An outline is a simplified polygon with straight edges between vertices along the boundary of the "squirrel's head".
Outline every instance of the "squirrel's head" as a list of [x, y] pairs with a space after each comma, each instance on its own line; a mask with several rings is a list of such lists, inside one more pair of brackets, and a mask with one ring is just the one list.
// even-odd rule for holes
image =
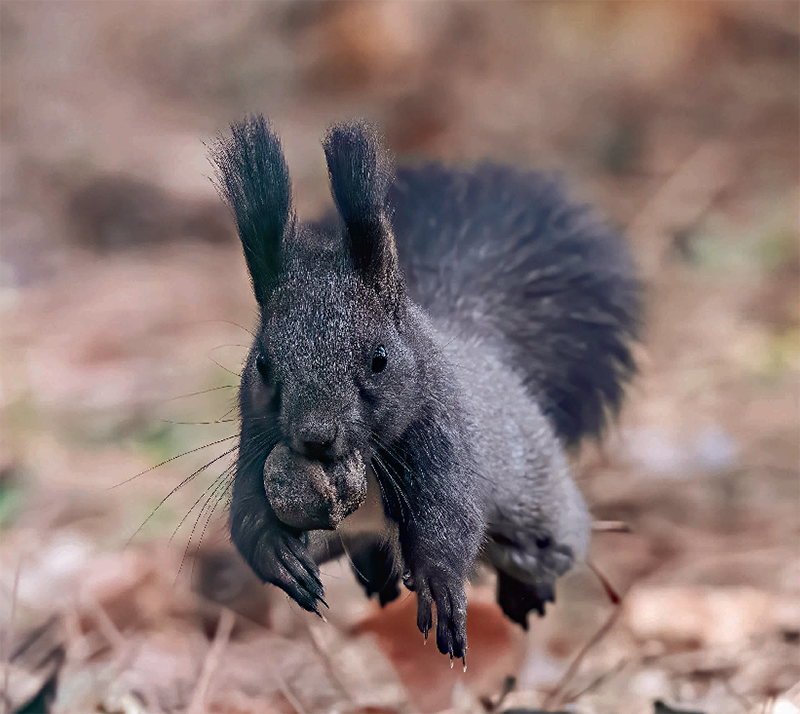
[[263, 117], [257, 116], [232, 126], [232, 136], [221, 138], [212, 153], [221, 193], [235, 215], [260, 314], [260, 324], [242, 372], [240, 398], [243, 434], [247, 434], [246, 457], [263, 464], [265, 488], [273, 509], [286, 524], [304, 530], [333, 527], [362, 504], [366, 494], [365, 466], [376, 449], [400, 435], [414, 418], [414, 406], [422, 375], [418, 358], [404, 329], [408, 303], [386, 203], [394, 168], [376, 130], [364, 122], [333, 126], [323, 142], [338, 217], [318, 224], [299, 224], [293, 211], [289, 176], [279, 140]]

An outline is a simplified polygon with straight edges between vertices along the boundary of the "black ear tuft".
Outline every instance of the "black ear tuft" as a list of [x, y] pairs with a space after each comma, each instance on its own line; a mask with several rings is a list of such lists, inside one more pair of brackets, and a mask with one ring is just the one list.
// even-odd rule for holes
[[236, 220], [256, 298], [261, 305], [265, 302], [274, 286], [281, 267], [281, 244], [285, 234], [293, 229], [294, 217], [291, 201], [291, 186], [288, 171], [279, 140], [266, 119], [260, 113], [231, 125], [231, 136], [219, 136], [208, 157], [216, 169], [216, 186], [221, 196], [232, 210]]
[[383, 138], [375, 126], [365, 120], [339, 124], [330, 128], [323, 141], [334, 198], [341, 217], [347, 225], [364, 225], [375, 221], [383, 214], [387, 195], [394, 176], [393, 157], [383, 148]]
[[348, 246], [355, 267], [375, 288], [392, 302], [396, 303], [402, 282], [397, 261], [395, 244], [386, 210], [387, 195], [394, 178], [393, 159], [384, 147], [381, 133], [371, 124], [364, 120], [332, 126], [323, 141], [334, 201], [347, 231]]

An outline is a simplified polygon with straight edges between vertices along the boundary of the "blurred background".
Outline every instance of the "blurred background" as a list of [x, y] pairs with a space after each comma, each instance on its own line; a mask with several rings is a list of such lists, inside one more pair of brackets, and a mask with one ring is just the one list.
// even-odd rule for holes
[[[622, 713], [682, 710], [717, 712], [800, 712], [799, 250], [800, 150], [800, 22], [797, 2], [127, 2], [27, 2], [0, 4], [1, 308], [0, 581], [2, 682], [9, 711], [106, 712], [501, 712], [517, 707]], [[624, 599], [615, 607], [588, 568], [559, 581], [557, 605], [526, 634], [502, 618], [488, 573], [470, 586], [469, 672], [453, 669], [416, 631], [413, 595], [382, 611], [356, 587], [346, 562], [323, 566], [330, 610], [327, 624], [289, 604], [281, 592], [260, 586], [231, 551], [225, 531], [226, 455], [236, 432], [233, 389], [256, 313], [232, 221], [214, 192], [204, 143], [248, 111], [270, 115], [283, 140], [301, 218], [314, 218], [331, 205], [319, 137], [334, 120], [365, 115], [379, 121], [399, 157], [468, 163], [484, 157], [563, 173], [577, 198], [593, 202], [628, 234], [648, 289], [646, 333], [638, 355], [642, 369], [619, 422], [601, 448], [589, 445], [575, 462], [575, 474], [597, 520], [623, 522], [631, 532], [595, 532], [592, 559]], [[612, 621], [571, 673], [566, 667], [611, 616]]]

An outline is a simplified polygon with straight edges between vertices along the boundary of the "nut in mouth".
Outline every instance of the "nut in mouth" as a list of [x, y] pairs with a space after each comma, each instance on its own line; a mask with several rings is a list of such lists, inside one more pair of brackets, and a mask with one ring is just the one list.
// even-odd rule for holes
[[302, 530], [333, 530], [348, 516], [358, 509], [365, 501], [367, 492], [367, 480], [366, 467], [358, 449], [343, 459], [327, 464], [301, 456], [284, 445], [276, 445], [266, 460], [263, 473], [266, 495], [278, 518], [289, 526]]

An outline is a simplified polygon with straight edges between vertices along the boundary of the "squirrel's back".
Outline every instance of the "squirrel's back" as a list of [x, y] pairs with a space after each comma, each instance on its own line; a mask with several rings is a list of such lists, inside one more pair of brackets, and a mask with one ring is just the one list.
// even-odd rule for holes
[[631, 344], [637, 336], [641, 312], [640, 291], [631, 257], [622, 236], [599, 219], [588, 207], [570, 202], [559, 181], [538, 173], [485, 163], [468, 172], [433, 164], [415, 168], [399, 168], [389, 196], [399, 257], [411, 296], [435, 318], [444, 319], [486, 339], [498, 342], [511, 367], [517, 371], [564, 443], [574, 445], [584, 436], [599, 436], [609, 412], [616, 412], [621, 403], [624, 386], [636, 370]]

